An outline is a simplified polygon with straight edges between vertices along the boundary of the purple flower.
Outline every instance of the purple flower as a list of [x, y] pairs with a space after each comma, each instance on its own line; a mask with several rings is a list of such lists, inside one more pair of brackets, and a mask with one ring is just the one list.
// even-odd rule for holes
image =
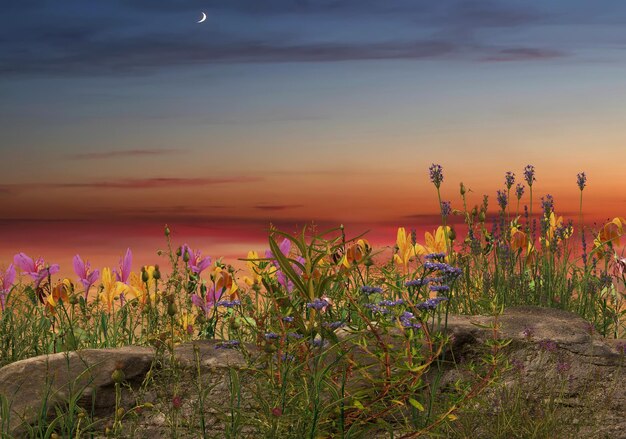
[[445, 285], [430, 285], [429, 290], [435, 292], [449, 292], [450, 288], [449, 286]]
[[383, 291], [381, 288], [377, 287], [369, 286], [365, 285], [361, 287], [361, 292], [364, 294], [368, 295], [376, 293], [382, 293]]
[[345, 325], [343, 321], [336, 321], [334, 322], [325, 322], [323, 325], [324, 327], [328, 329], [333, 330], [337, 329]]
[[193, 294], [191, 298], [192, 304], [203, 310], [206, 316], [209, 316], [210, 313], [220, 299], [222, 294], [222, 290], [217, 294], [213, 285], [204, 298], [197, 294]]
[[586, 186], [587, 178], [585, 172], [580, 172], [582, 173], [577, 174], [577, 184], [580, 190], [583, 191], [583, 190]]
[[[291, 248], [291, 242], [288, 238], [284, 238], [282, 242], [279, 245], [279, 249], [282, 254], [287, 257], [289, 256]], [[273, 260], [274, 265], [278, 266], [278, 264], [276, 260], [275, 261], [276, 258], [272, 251], [268, 249], [268, 250], [265, 251], [266, 258], [270, 259], [274, 259], [274, 262]]]
[[420, 287], [425, 285], [429, 283], [430, 279], [426, 278], [425, 279], [419, 278], [405, 282], [405, 286], [408, 287]]
[[545, 218], [549, 218], [552, 211], [553, 213], [554, 209], [554, 200], [552, 196], [553, 195], [547, 194], [545, 198], [542, 197], [541, 202], [542, 208], [544, 212]]
[[266, 332], [264, 336], [266, 340], [272, 340], [280, 338], [280, 337], [277, 333], [271, 332]]
[[438, 164], [432, 164], [429, 168], [430, 176], [430, 180], [438, 190], [440, 186], [443, 181], [443, 179], [442, 166]]
[[543, 340], [539, 342], [539, 347], [544, 350], [550, 352], [554, 352], [557, 350], [558, 346], [556, 342], [552, 340]]
[[289, 332], [288, 334], [287, 332], [287, 336], [291, 338], [298, 339], [302, 339], [303, 337], [303, 335], [298, 333], [293, 332]]
[[207, 257], [203, 258], [201, 253], [199, 250], [194, 252], [187, 244], [184, 244], [181, 249], [182, 255], [187, 255], [188, 259], [187, 264], [190, 269], [194, 274], [199, 275], [203, 271], [208, 268], [211, 264], [211, 258]]
[[451, 203], [448, 201], [442, 201], [441, 204], [441, 213], [443, 217], [448, 217], [451, 213]]
[[14, 256], [14, 264], [34, 280], [35, 288], [38, 288], [42, 281], [49, 276], [58, 272], [60, 268], [58, 264], [49, 265], [45, 264], [43, 258], [39, 258], [35, 261], [22, 252], [20, 252]]
[[293, 282], [288, 278], [282, 270], [278, 270], [276, 274], [277, 278], [277, 282], [286, 289], [288, 293], [292, 292], [295, 286]]
[[240, 341], [236, 340], [227, 340], [229, 341], [224, 341], [216, 344], [214, 349], [232, 349], [240, 346]]
[[506, 209], [508, 202], [507, 194], [506, 192], [502, 190], [498, 190], [497, 193], [497, 201], [502, 211]]
[[10, 264], [6, 271], [4, 273], [0, 273], [0, 280], [1, 278], [0, 287], [0, 310], [4, 311], [5, 308], [6, 298], [12, 287], [15, 280], [16, 274], [15, 269], [13, 264]]
[[434, 310], [440, 303], [448, 300], [448, 298], [446, 297], [441, 296], [439, 297], [431, 298], [426, 300], [426, 301], [416, 305], [416, 308], [422, 310]]
[[217, 306], [220, 306], [228, 308], [232, 308], [236, 306], [240, 306], [241, 305], [241, 301], [239, 300], [231, 300], [233, 301], [223, 300], [225, 301], [221, 301], [217, 302]]
[[524, 172], [524, 177], [529, 187], [532, 187], [534, 181], [536, 181], [535, 174], [535, 170], [534, 166], [529, 164], [525, 167]]
[[287, 316], [282, 318], [282, 320], [285, 322], [290, 323], [294, 321], [294, 317], [290, 316]]
[[436, 260], [436, 261], [440, 261], [444, 259], [446, 255], [446, 254], [442, 252], [440, 253], [431, 253], [424, 256], [424, 258], [431, 261]]
[[505, 185], [507, 188], [509, 191], [515, 182], [515, 175], [513, 172], [509, 171], [505, 173]]
[[100, 274], [98, 268], [90, 272], [90, 266], [89, 262], [83, 262], [78, 253], [73, 259], [74, 270], [83, 286], [85, 290], [84, 295], [85, 302], [87, 299], [90, 287], [98, 280]]
[[405, 311], [399, 318], [401, 324], [404, 328], [409, 329], [420, 329], [422, 325], [416, 321], [415, 317], [411, 312]]
[[329, 306], [329, 302], [325, 299], [315, 298], [313, 302], [305, 304], [307, 308], [311, 308], [319, 311], [323, 311]]
[[525, 188], [521, 183], [518, 183], [516, 187], [516, 195], [518, 200], [520, 200], [524, 194]]
[[115, 274], [117, 281], [121, 282], [126, 283], [131, 272], [132, 258], [132, 253], [129, 247], [127, 250], [123, 258], [120, 259], [119, 264], [119, 271], [115, 269]]
[[389, 300], [383, 300], [378, 303], [378, 306], [385, 307], [392, 307], [405, 304], [404, 303], [404, 300], [400, 299], [399, 299], [395, 301]]
[[561, 374], [562, 375], [569, 371], [571, 368], [571, 364], [565, 361], [561, 360], [557, 362], [556, 367], [557, 373]]

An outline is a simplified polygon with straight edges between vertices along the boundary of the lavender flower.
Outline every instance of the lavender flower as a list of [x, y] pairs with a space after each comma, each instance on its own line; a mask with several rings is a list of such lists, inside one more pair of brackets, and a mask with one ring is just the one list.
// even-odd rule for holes
[[422, 310], [434, 310], [441, 303], [448, 300], [448, 298], [446, 297], [441, 296], [439, 297], [431, 298], [421, 303], [416, 305], [416, 308]]
[[429, 168], [430, 175], [430, 179], [437, 189], [439, 189], [441, 184], [443, 180], [442, 166], [438, 164], [432, 164]]
[[241, 301], [239, 300], [231, 300], [233, 301], [223, 300], [225, 301], [221, 301], [217, 302], [217, 306], [220, 306], [228, 308], [234, 308], [232, 307], [237, 306], [241, 305]]
[[333, 330], [337, 329], [345, 325], [343, 321], [336, 321], [334, 322], [325, 322], [323, 325], [324, 327], [328, 329]]
[[532, 187], [534, 181], [536, 181], [535, 174], [535, 170], [534, 166], [529, 164], [525, 167], [524, 172], [524, 177], [529, 187]]
[[448, 217], [451, 213], [451, 203], [448, 201], [442, 201], [441, 204], [441, 213], [443, 217]]
[[505, 186], [506, 186], [509, 191], [515, 182], [515, 175], [513, 172], [509, 171], [505, 173]]
[[317, 311], [324, 310], [329, 304], [328, 300], [316, 298], [313, 302], [309, 303], [306, 304], [307, 308], [311, 308], [317, 310]]
[[364, 294], [368, 295], [376, 293], [382, 293], [383, 291], [381, 288], [377, 287], [369, 286], [365, 285], [361, 287], [361, 292]]
[[516, 195], [518, 200], [520, 200], [524, 194], [525, 188], [522, 183], [518, 183], [516, 187]]
[[539, 342], [539, 347], [544, 350], [548, 352], [554, 352], [557, 350], [558, 346], [556, 342], [552, 340], [543, 340]]
[[277, 333], [271, 332], [266, 332], [264, 336], [266, 340], [272, 340], [280, 338], [280, 337]]
[[508, 203], [507, 193], [504, 191], [498, 190], [497, 193], [497, 201], [502, 211], [504, 211], [505, 210]]
[[426, 279], [418, 278], [406, 282], [405, 285], [407, 287], [420, 287], [428, 284], [430, 280], [431, 279], [425, 278]]
[[294, 321], [294, 317], [290, 316], [287, 316], [282, 318], [282, 320], [285, 322], [290, 323]]
[[449, 292], [450, 288], [449, 286], [445, 285], [432, 285], [429, 287], [430, 291], [437, 292]]
[[416, 321], [415, 317], [411, 312], [405, 311], [399, 318], [401, 324], [404, 328], [409, 329], [419, 329], [421, 328], [421, 324]]
[[424, 259], [431, 261], [435, 260], [436, 261], [440, 261], [444, 259], [446, 255], [446, 254], [442, 252], [440, 253], [431, 253], [424, 256]]
[[289, 338], [298, 339], [302, 339], [303, 337], [303, 335], [298, 333], [292, 332], [287, 333], [287, 335]]
[[384, 300], [379, 302], [378, 305], [378, 306], [385, 307], [392, 307], [405, 304], [404, 303], [404, 300], [400, 299], [399, 299], [395, 301], [389, 300]]
[[577, 174], [577, 184], [580, 190], [583, 191], [583, 190], [586, 186], [587, 178], [585, 172], [580, 172], [582, 173]]
[[214, 349], [232, 349], [240, 346], [240, 341], [236, 340], [227, 340], [229, 341], [224, 341], [216, 344]]
[[541, 202], [542, 208], [544, 212], [545, 218], [549, 218], [551, 213], [554, 211], [554, 200], [552, 196], [553, 195], [547, 194], [545, 198], [543, 197], [542, 196]]

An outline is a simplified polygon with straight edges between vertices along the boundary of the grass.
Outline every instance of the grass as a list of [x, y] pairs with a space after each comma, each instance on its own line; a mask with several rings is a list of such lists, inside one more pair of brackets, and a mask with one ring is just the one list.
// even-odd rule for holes
[[[123, 377], [116, 381], [116, 406], [111, 422], [105, 425], [78, 404], [81, 388], [69, 393], [66, 405], [56, 405], [52, 419], [44, 401], [40, 418], [31, 429], [32, 437], [75, 437], [104, 429], [108, 435], [122, 437], [135, 430], [142, 409], [158, 410], [142, 399], [153, 383], [154, 374], [166, 378], [160, 404], [171, 437], [210, 437], [209, 417], [217, 419], [225, 437], [308, 437], [358, 437], [375, 432], [392, 437], [414, 437], [426, 434], [469, 434], [473, 407], [481, 407], [490, 391], [498, 392], [504, 408], [491, 424], [488, 437], [544, 437], [558, 417], [553, 405], [544, 406], [544, 422], [523, 406], [522, 387], [496, 387], [508, 363], [502, 352], [507, 342], [499, 337], [497, 316], [506, 306], [537, 305], [569, 310], [583, 316], [604, 337], [623, 337], [626, 329], [624, 298], [626, 260], [618, 251], [626, 220], [618, 217], [596, 230], [583, 229], [582, 195], [586, 181], [578, 183], [580, 194], [579, 230], [556, 213], [552, 196], [542, 197], [540, 215], [533, 215], [533, 205], [519, 213], [525, 186], [533, 197], [534, 167], [525, 167], [526, 186], [517, 184], [515, 212], [510, 198], [515, 176], [508, 173], [493, 210], [486, 195], [482, 204], [469, 208], [465, 186], [461, 184], [458, 210], [440, 197], [444, 169], [434, 164], [429, 171], [441, 208], [442, 224], [422, 241], [400, 227], [392, 258], [371, 247], [363, 236], [347, 238], [343, 227], [321, 232], [307, 227], [297, 236], [270, 229], [269, 248], [263, 258], [250, 251], [245, 275], [221, 260], [212, 261], [187, 246], [174, 246], [169, 228], [165, 229], [169, 273], [164, 277], [158, 265], [142, 267], [139, 272], [130, 272], [130, 250], [114, 273], [109, 267], [97, 273], [79, 259], [74, 263], [81, 283], [68, 279], [53, 281], [55, 266], [19, 253], [14, 262], [26, 274], [16, 283], [10, 267], [4, 272], [0, 321], [0, 366], [41, 354], [81, 349], [141, 345], [156, 347], [160, 364], [139, 389], [126, 386]], [[480, 363], [452, 392], [444, 392], [439, 381], [447, 360], [445, 327], [449, 313], [494, 315], [493, 338], [484, 349]], [[174, 346], [197, 339], [220, 339], [219, 348], [239, 350], [249, 362], [246, 371], [231, 369], [224, 378], [228, 396], [216, 406], [211, 400], [217, 386], [203, 376], [198, 357], [195, 376], [187, 379], [176, 363]], [[0, 425], [4, 437], [8, 437], [8, 398], [0, 394]], [[463, 237], [451, 225], [451, 215], [464, 218]], [[122, 392], [137, 393], [134, 406], [123, 406]], [[196, 420], [188, 426], [183, 418]]]

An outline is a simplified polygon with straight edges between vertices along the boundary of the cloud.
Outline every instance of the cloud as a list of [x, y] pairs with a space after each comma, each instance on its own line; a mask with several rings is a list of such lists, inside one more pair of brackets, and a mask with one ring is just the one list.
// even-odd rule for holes
[[304, 207], [304, 205], [258, 205], [254, 206], [254, 208], [259, 210], [268, 211], [280, 211], [284, 210], [297, 208]]
[[558, 50], [522, 47], [501, 49], [480, 59], [481, 61], [492, 62], [526, 61], [542, 60], [546, 60], [560, 58], [567, 56], [567, 53]]
[[133, 149], [131, 150], [105, 151], [101, 152], [93, 152], [70, 154], [67, 155], [68, 158], [78, 160], [93, 160], [114, 158], [121, 157], [153, 156], [157, 156], [173, 154], [184, 152], [184, 150], [166, 149]]
[[123, 179], [107, 181], [93, 182], [67, 183], [45, 183], [4, 185], [0, 186], [0, 192], [7, 192], [12, 193], [27, 190], [73, 189], [71, 188], [86, 189], [125, 189], [123, 190], [142, 189], [173, 188], [180, 187], [196, 187], [229, 184], [240, 184], [261, 181], [262, 179], [258, 177], [236, 176], [235, 177], [219, 178], [174, 178], [164, 177], [137, 179]]

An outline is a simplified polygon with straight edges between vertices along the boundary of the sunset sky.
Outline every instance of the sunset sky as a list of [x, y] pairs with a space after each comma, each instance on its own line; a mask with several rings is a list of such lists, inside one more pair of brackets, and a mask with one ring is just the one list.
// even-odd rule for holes
[[[18, 250], [67, 265], [76, 252], [98, 265], [115, 265], [127, 247], [132, 247], [138, 264], [161, 262], [155, 251], [164, 246], [163, 225], [169, 223], [176, 245], [185, 242], [211, 256], [233, 259], [267, 247], [266, 230], [270, 222], [290, 232], [313, 220], [325, 228], [345, 223], [349, 236], [371, 229], [370, 240], [377, 245], [393, 245], [397, 226], [427, 230], [436, 227], [438, 208], [436, 193], [428, 178], [428, 165], [439, 162], [444, 168], [443, 198], [459, 209], [458, 182], [468, 186], [472, 205], [488, 194], [494, 205], [496, 190], [503, 188], [505, 171], [514, 171], [520, 181], [525, 164], [536, 165], [535, 201], [548, 192], [555, 196], [557, 212], [577, 218], [579, 195], [575, 175], [584, 170], [590, 179], [583, 199], [588, 224], [626, 213], [626, 2], [573, 0], [532, 1], [364, 0], [164, 0], [50, 1], [24, 0], [3, 4], [0, 35], [0, 266], [7, 265]], [[204, 11], [209, 18], [197, 24]]]

